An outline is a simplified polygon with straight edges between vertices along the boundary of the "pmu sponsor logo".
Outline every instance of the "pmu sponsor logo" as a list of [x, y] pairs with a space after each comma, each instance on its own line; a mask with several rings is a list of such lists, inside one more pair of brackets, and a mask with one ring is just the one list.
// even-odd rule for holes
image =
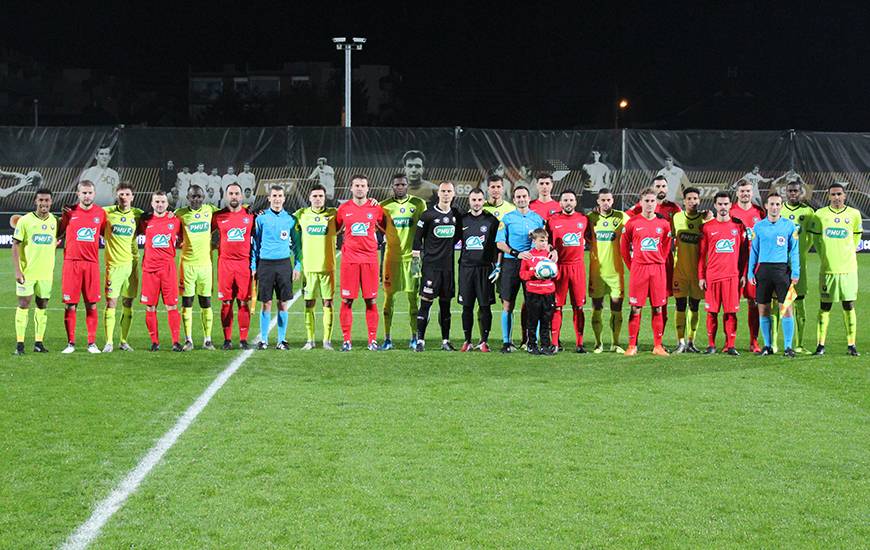
[[188, 225], [188, 231], [191, 233], [196, 233], [207, 232], [210, 228], [210, 223], [206, 221], [202, 221], [198, 222], [194, 222]]
[[484, 247], [484, 237], [478, 236], [471, 236], [466, 239], [465, 244], [465, 248], [468, 250], [482, 250]]
[[846, 239], [848, 235], [847, 228], [831, 227], [825, 229], [825, 235], [827, 238], [838, 239]]
[[568, 247], [579, 247], [581, 240], [579, 233], [566, 233], [562, 238], [562, 242], [563, 246]]
[[134, 232], [133, 227], [125, 225], [112, 225], [112, 235], [120, 237], [127, 237], [132, 236]]
[[94, 242], [96, 235], [96, 229], [94, 228], [84, 227], [77, 230], [76, 235], [76, 240], [86, 242]]
[[370, 224], [369, 222], [356, 222], [351, 225], [351, 236], [367, 236], [369, 232]]
[[243, 242], [245, 239], [247, 228], [230, 228], [227, 233], [227, 242]]
[[393, 218], [393, 223], [396, 228], [407, 228], [411, 226], [412, 218], [408, 217], [401, 217], [397, 218]]
[[615, 231], [604, 231], [596, 231], [596, 240], [604, 242], [611, 242], [615, 240]]
[[687, 232], [681, 232], [679, 236], [680, 241], [687, 244], [698, 244], [700, 240], [700, 234]]
[[322, 236], [327, 234], [327, 225], [309, 225], [306, 229], [307, 234], [314, 236]]
[[715, 249], [717, 253], [733, 253], [735, 248], [736, 243], [736, 239], [719, 239], [715, 245]]
[[171, 234], [157, 234], [152, 237], [151, 242], [153, 248], [158, 249], [170, 248]]
[[640, 251], [657, 251], [659, 246], [660, 238], [656, 237], [644, 237], [641, 241]]
[[455, 225], [440, 225], [435, 227], [433, 233], [435, 237], [442, 238], [452, 238], [455, 234]]
[[54, 239], [52, 235], [46, 234], [35, 234], [32, 238], [32, 243], [40, 245], [50, 245], [54, 244]]

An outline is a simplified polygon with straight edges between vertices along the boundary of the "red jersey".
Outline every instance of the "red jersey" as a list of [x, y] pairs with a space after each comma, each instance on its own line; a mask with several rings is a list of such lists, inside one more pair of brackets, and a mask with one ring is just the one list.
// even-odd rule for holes
[[520, 278], [526, 282], [526, 291], [535, 294], [551, 294], [555, 293], [555, 283], [553, 279], [537, 279], [534, 275], [535, 268], [540, 261], [548, 259], [549, 255], [548, 251], [533, 249], [529, 251], [532, 255], [531, 259], [521, 261], [520, 270]]
[[633, 264], [645, 265], [654, 264], [666, 264], [671, 250], [671, 225], [669, 220], [660, 214], [655, 214], [655, 217], [649, 220], [641, 215], [632, 217], [625, 225], [620, 244], [623, 259], [630, 270]]
[[[669, 222], [672, 221], [673, 215], [682, 210], [678, 204], [668, 200], [664, 200], [656, 206], [655, 213], [664, 216]], [[639, 216], [642, 212], [642, 207], [639, 201], [634, 207], [627, 211], [627, 213], [630, 217]]]
[[742, 209], [737, 202], [731, 206], [729, 214], [733, 218], [739, 219], [747, 229], [752, 229], [756, 223], [766, 217], [766, 213], [764, 209], [752, 203], [749, 209]]
[[241, 261], [250, 262], [251, 244], [251, 236], [255, 217], [243, 209], [237, 212], [232, 212], [225, 207], [212, 215], [212, 231], [217, 231], [220, 237], [218, 259], [228, 261]]
[[145, 235], [144, 256], [142, 264], [142, 272], [155, 272], [164, 270], [170, 262], [174, 264], [176, 252], [176, 246], [180, 233], [182, 222], [171, 212], [167, 212], [162, 218], [152, 214], [145, 215], [140, 222], [139, 233]]
[[62, 215], [59, 231], [64, 233], [64, 260], [77, 260], [93, 262], [99, 262], [100, 237], [106, 222], [106, 214], [102, 207], [93, 204], [88, 210], [77, 204]]
[[547, 227], [553, 245], [556, 249], [558, 254], [558, 264], [583, 264], [586, 239], [591, 236], [588, 219], [584, 214], [575, 211], [569, 215], [559, 212], [552, 215], [547, 223]]
[[748, 255], [748, 243], [744, 224], [738, 220], [733, 218], [725, 223], [714, 219], [709, 221], [701, 226], [701, 235], [699, 243], [698, 279], [706, 279], [708, 283], [733, 278], [738, 278], [745, 273], [746, 263]]
[[337, 227], [339, 231], [343, 232], [342, 263], [378, 263], [378, 244], [376, 234], [379, 227], [384, 227], [384, 213], [380, 205], [372, 205], [368, 199], [364, 205], [356, 205], [351, 199], [339, 206], [336, 217]]
[[529, 205], [530, 209], [538, 214], [546, 222], [553, 215], [561, 211], [561, 207], [559, 201], [553, 200], [546, 202], [542, 202], [535, 198]]

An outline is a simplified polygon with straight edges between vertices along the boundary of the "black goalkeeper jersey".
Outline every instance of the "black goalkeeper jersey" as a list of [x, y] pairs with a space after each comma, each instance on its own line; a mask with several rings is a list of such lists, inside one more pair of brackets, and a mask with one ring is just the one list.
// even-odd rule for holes
[[469, 212], [462, 215], [460, 221], [462, 246], [460, 260], [460, 265], [469, 266], [490, 266], [495, 262], [498, 251], [495, 240], [496, 234], [498, 229], [499, 221], [493, 214], [483, 211], [480, 215], [473, 215]]
[[454, 262], [454, 245], [459, 240], [461, 227], [458, 225], [461, 214], [458, 210], [452, 207], [446, 212], [440, 211], [436, 204], [425, 211], [418, 222], [414, 240], [413, 249], [421, 251], [423, 265], [431, 269], [446, 270], [452, 270]]

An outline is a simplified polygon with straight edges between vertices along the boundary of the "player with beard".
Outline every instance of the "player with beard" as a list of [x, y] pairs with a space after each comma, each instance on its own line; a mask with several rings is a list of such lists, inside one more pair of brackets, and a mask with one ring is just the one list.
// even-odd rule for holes
[[569, 294], [573, 311], [573, 322], [575, 333], [576, 353], [586, 353], [583, 343], [583, 335], [585, 323], [584, 307], [586, 300], [586, 273], [584, 260], [585, 246], [587, 239], [594, 247], [594, 239], [587, 216], [575, 210], [577, 205], [577, 196], [571, 189], [561, 192], [559, 203], [562, 210], [552, 215], [547, 223], [547, 229], [558, 255], [558, 275], [555, 281], [555, 308], [552, 319], [552, 342], [561, 351], [560, 333], [562, 322], [562, 308], [566, 305]]
[[[741, 221], [747, 229], [747, 236], [750, 242], [754, 237], [754, 225], [766, 217], [764, 209], [752, 203], [753, 187], [751, 183], [746, 181], [740, 181], [737, 186], [736, 193], [737, 201], [731, 206], [730, 216]], [[758, 308], [756, 302], [756, 285], [747, 284], [743, 288], [743, 296], [747, 299], [748, 313], [748, 323], [750, 339], [750, 351], [754, 353], [761, 352], [758, 343], [759, 321]]]
[[[494, 283], [499, 274], [500, 254], [496, 246], [495, 239], [499, 223], [497, 218], [484, 210], [484, 192], [478, 188], [472, 190], [468, 196], [470, 210], [460, 219], [462, 245], [459, 263], [459, 291], [458, 300], [462, 307], [462, 323], [465, 340], [460, 351], [467, 352], [475, 349], [489, 353], [488, 338], [492, 323], [491, 305], [495, 303], [495, 292]], [[476, 347], [471, 343], [475, 301], [479, 306], [478, 321], [480, 333], [480, 340]]]
[[679, 343], [673, 353], [700, 353], [693, 342], [699, 322], [699, 306], [703, 293], [698, 281], [698, 245], [701, 234], [701, 228], [707, 216], [708, 212], [697, 210], [700, 203], [700, 191], [694, 187], [687, 187], [683, 190], [684, 210], [673, 215], [672, 230], [675, 242], [674, 271], [672, 290], [676, 304], [676, 331]]
[[589, 293], [593, 303], [592, 326], [595, 338], [595, 346], [593, 353], [603, 353], [602, 332], [602, 318], [605, 295], [610, 297], [610, 325], [612, 337], [610, 351], [622, 354], [624, 350], [618, 345], [623, 319], [622, 311], [624, 288], [624, 267], [620, 249], [621, 237], [627, 217], [624, 212], [613, 209], [614, 198], [610, 189], [602, 188], [597, 192], [597, 208], [587, 214], [593, 238], [590, 242], [589, 279]]
[[420, 291], [421, 303], [417, 317], [417, 334], [415, 351], [422, 352], [425, 348], [425, 334], [429, 319], [430, 309], [435, 298], [439, 300], [439, 323], [441, 330], [442, 342], [441, 349], [445, 351], [456, 351], [449, 339], [451, 320], [450, 306], [455, 293], [454, 272], [454, 246], [460, 237], [458, 222], [462, 214], [451, 205], [456, 191], [451, 181], [445, 181], [438, 185], [438, 202], [424, 212], [417, 224], [412, 253], [414, 262], [422, 262]]
[[132, 308], [133, 300], [138, 293], [139, 277], [139, 249], [136, 237], [137, 225], [143, 213], [140, 209], [132, 207], [134, 195], [132, 185], [127, 182], [121, 182], [116, 189], [116, 204], [106, 208], [106, 224], [104, 230], [106, 274], [105, 288], [106, 300], [106, 308], [104, 314], [104, 327], [106, 338], [106, 343], [103, 349], [103, 353], [113, 352], [113, 339], [118, 298], [122, 300], [121, 331], [119, 348], [124, 351], [133, 351], [128, 342], [129, 333], [132, 322]]

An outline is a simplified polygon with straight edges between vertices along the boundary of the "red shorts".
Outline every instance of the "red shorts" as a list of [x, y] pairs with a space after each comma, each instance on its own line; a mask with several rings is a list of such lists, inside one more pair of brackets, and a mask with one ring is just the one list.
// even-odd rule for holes
[[558, 275], [555, 281], [555, 302], [557, 307], [563, 307], [567, 302], [567, 298], [570, 293], [571, 302], [572, 306], [577, 307], [585, 305], [586, 299], [586, 280], [585, 265], [582, 263], [560, 265]]
[[717, 313], [721, 306], [723, 313], [736, 313], [739, 309], [740, 294], [739, 281], [737, 278], [729, 278], [713, 282], [709, 282], [704, 296], [705, 304], [705, 311], [713, 313]]
[[101, 300], [100, 269], [99, 263], [79, 260], [68, 260], [63, 262], [62, 275], [62, 295], [64, 304], [77, 304], [81, 295], [85, 303], [96, 303]]
[[667, 293], [668, 296], [673, 296], [673, 289], [674, 267], [674, 256], [672, 251], [668, 255], [666, 266], [666, 271]]
[[248, 301], [251, 297], [251, 271], [249, 262], [242, 260], [222, 260], [218, 259], [218, 299], [223, 301], [228, 300], [237, 299], [241, 301]]
[[161, 295], [163, 300], [163, 304], [167, 306], [177, 306], [179, 293], [175, 262], [170, 262], [166, 269], [154, 272], [142, 272], [141, 296], [140, 303], [150, 306], [157, 306]]
[[363, 299], [372, 299], [377, 297], [379, 285], [379, 268], [377, 263], [350, 263], [342, 262], [340, 270], [340, 293], [342, 299], [353, 299], [357, 298], [361, 287]]
[[633, 264], [629, 273], [629, 302], [630, 306], [642, 307], [646, 302], [648, 297], [651, 307], [666, 306], [668, 295], [666, 268], [664, 264]]

